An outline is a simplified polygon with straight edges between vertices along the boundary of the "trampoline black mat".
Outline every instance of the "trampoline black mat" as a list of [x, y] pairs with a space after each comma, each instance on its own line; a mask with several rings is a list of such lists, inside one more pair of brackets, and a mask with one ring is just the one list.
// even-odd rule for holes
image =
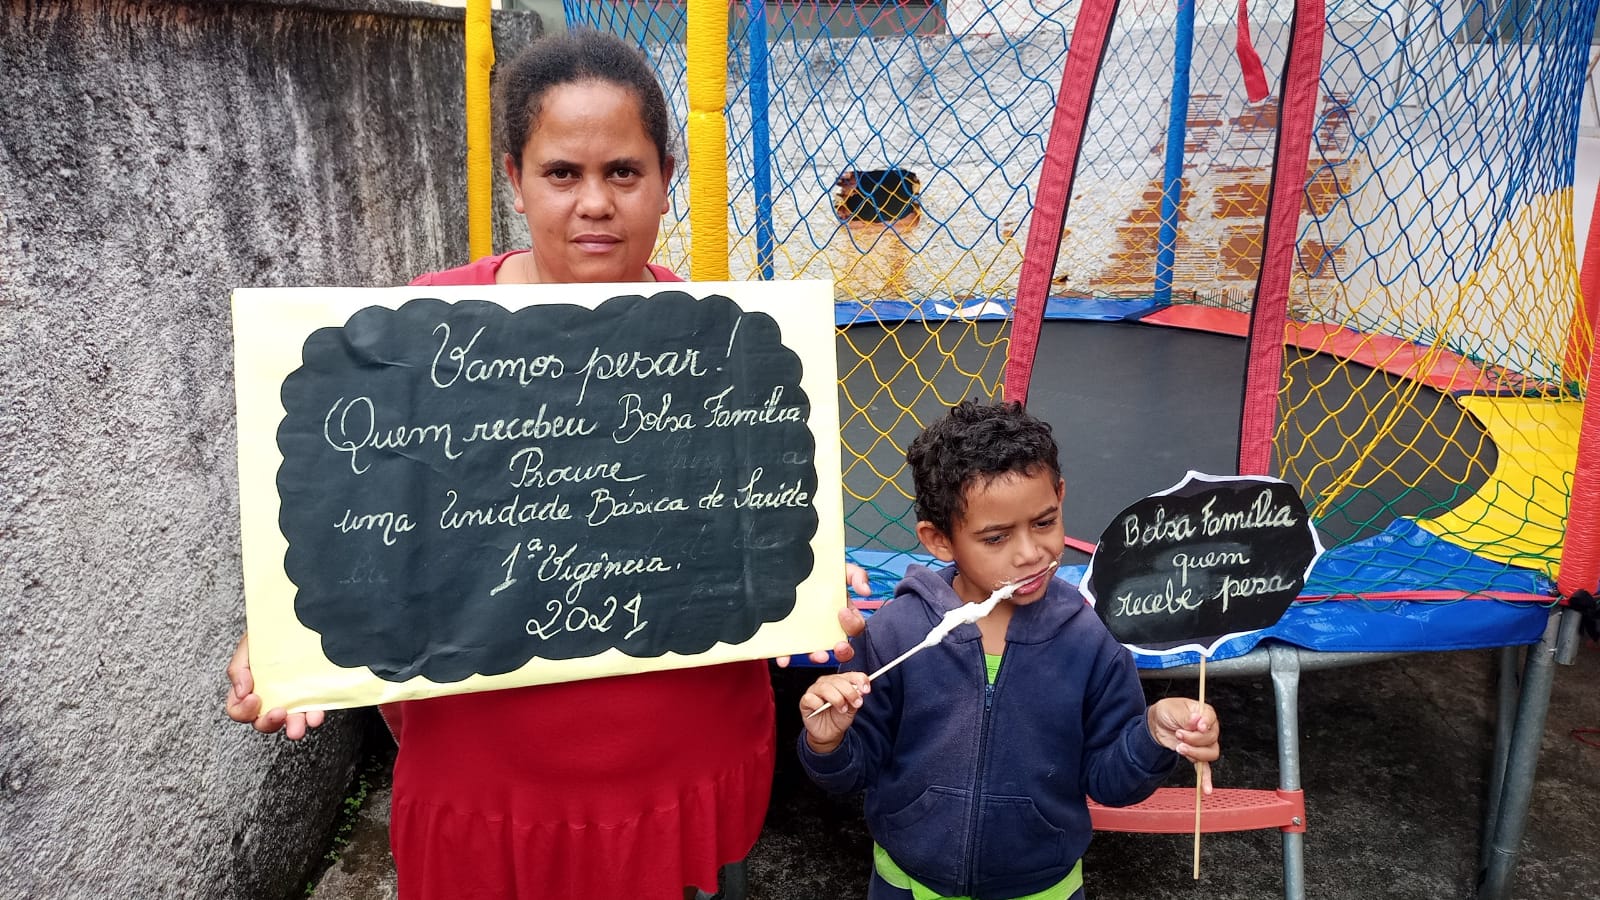
[[[1068, 535], [1092, 542], [1125, 506], [1177, 482], [1189, 470], [1235, 475], [1246, 345], [1243, 338], [1127, 322], [1049, 320], [1043, 326], [1030, 389], [1029, 408], [1055, 428], [1067, 490], [1063, 516]], [[1332, 489], [1328, 512], [1318, 523], [1329, 546], [1375, 534], [1396, 517], [1435, 515], [1472, 493], [1494, 467], [1494, 448], [1481, 427], [1454, 399], [1431, 389], [1320, 354], [1290, 349], [1285, 363], [1291, 385], [1281, 402], [1279, 447], [1293, 451], [1287, 460], [1274, 456], [1274, 471], [1298, 487], [1310, 506]], [[861, 324], [841, 330], [838, 340], [847, 544], [879, 550], [915, 549], [910, 476], [903, 466], [903, 449], [924, 423], [965, 397], [988, 396], [1003, 379], [1006, 322]]]

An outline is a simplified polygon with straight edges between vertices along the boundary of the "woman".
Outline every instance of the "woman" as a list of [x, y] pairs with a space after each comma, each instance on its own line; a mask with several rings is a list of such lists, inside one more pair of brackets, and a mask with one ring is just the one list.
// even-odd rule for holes
[[[391, 839], [403, 897], [509, 897], [674, 898], [716, 888], [718, 867], [745, 857], [756, 842], [767, 804], [774, 763], [773, 699], [764, 661], [747, 662], [412, 701], [386, 709], [400, 745], [394, 773]], [[661, 88], [641, 53], [615, 38], [590, 31], [539, 40], [496, 74], [506, 166], [518, 211], [527, 219], [532, 247], [417, 278], [421, 285], [677, 281], [675, 274], [649, 262], [669, 200], [668, 111]], [[322, 721], [322, 713], [261, 712], [249, 670], [247, 641], [242, 638], [230, 668], [229, 717], [297, 739]], [[860, 633], [862, 618], [851, 609], [839, 616], [847, 632]], [[865, 573], [851, 566], [848, 579], [858, 593], [867, 594]], [[848, 659], [848, 644], [834, 649]]]

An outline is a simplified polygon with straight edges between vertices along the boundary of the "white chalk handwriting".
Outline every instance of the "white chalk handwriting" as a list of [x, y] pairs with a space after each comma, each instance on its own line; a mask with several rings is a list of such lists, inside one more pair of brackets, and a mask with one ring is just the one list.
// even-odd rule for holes
[[342, 397], [335, 401], [325, 417], [323, 435], [327, 444], [335, 450], [349, 454], [349, 465], [355, 474], [362, 474], [370, 467], [370, 463], [363, 464], [358, 457], [363, 449], [392, 450], [428, 443], [441, 444], [444, 457], [454, 460], [463, 454], [452, 445], [452, 428], [448, 423], [421, 425], [402, 424], [380, 429], [376, 407], [369, 397], [362, 396], [347, 399]]
[[[430, 368], [430, 380], [435, 387], [442, 389], [451, 387], [459, 378], [469, 382], [480, 382], [507, 379], [515, 380], [523, 387], [543, 378], [559, 378], [564, 372], [564, 362], [552, 353], [529, 357], [509, 357], [481, 360], [470, 356], [473, 347], [486, 329], [480, 326], [465, 346], [451, 346], [451, 329], [448, 323], [440, 323], [432, 333], [440, 337], [440, 345]], [[441, 366], [441, 359], [447, 360], [447, 365]]]

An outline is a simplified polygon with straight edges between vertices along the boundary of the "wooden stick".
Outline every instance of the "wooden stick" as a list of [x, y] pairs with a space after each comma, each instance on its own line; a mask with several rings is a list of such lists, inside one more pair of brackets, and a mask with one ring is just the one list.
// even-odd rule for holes
[[[930, 645], [926, 643], [919, 643], [906, 651], [868, 676], [869, 683], [921, 650]], [[808, 720], [814, 718], [827, 710], [832, 708], [830, 704], [825, 704], [811, 712], [804, 718]]]
[[[868, 676], [869, 683], [923, 649], [936, 645], [961, 624], [976, 624], [977, 620], [988, 614], [1000, 602], [1011, 597], [1023, 581], [1011, 581], [1003, 584], [994, 590], [986, 600], [975, 604], [964, 604], [946, 612], [940, 622], [933, 627], [923, 640]], [[811, 720], [832, 706], [825, 704], [804, 716], [805, 720]], [[1053, 571], [1059, 564], [1059, 559], [1047, 565], [1045, 572]]]
[[[1193, 857], [1193, 879], [1197, 881], [1200, 877], [1200, 858], [1201, 816], [1203, 796], [1203, 790], [1202, 763], [1196, 763], [1195, 823]], [[1203, 709], [1205, 702], [1205, 666], [1206, 656], [1202, 654], [1200, 659], [1198, 699]]]

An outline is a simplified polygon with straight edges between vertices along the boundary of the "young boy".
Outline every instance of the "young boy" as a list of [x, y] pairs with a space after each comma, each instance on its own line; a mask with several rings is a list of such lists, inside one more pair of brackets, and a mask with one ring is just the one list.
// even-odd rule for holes
[[[811, 779], [831, 793], [866, 789], [866, 818], [876, 844], [869, 900], [969, 897], [984, 900], [1082, 898], [1081, 857], [1092, 835], [1086, 797], [1110, 806], [1144, 800], [1173, 770], [1180, 755], [1200, 765], [1205, 791], [1211, 792], [1209, 763], [1219, 757], [1217, 719], [1210, 706], [1182, 698], [1166, 698], [1146, 709], [1132, 656], [1107, 631], [1077, 589], [1052, 576], [1064, 543], [1060, 512], [1064, 489], [1051, 427], [1013, 405], [964, 401], [922, 432], [906, 451], [916, 486], [917, 535], [930, 554], [953, 565], [938, 571], [913, 564], [890, 601], [870, 621], [846, 670], [819, 679], [799, 701], [802, 717], [828, 704], [833, 709], [805, 721], [798, 754]], [[962, 624], [940, 643], [916, 654], [868, 686], [866, 675], [920, 642], [949, 609], [986, 600], [995, 589], [1009, 582], [1019, 587], [975, 625]]]

